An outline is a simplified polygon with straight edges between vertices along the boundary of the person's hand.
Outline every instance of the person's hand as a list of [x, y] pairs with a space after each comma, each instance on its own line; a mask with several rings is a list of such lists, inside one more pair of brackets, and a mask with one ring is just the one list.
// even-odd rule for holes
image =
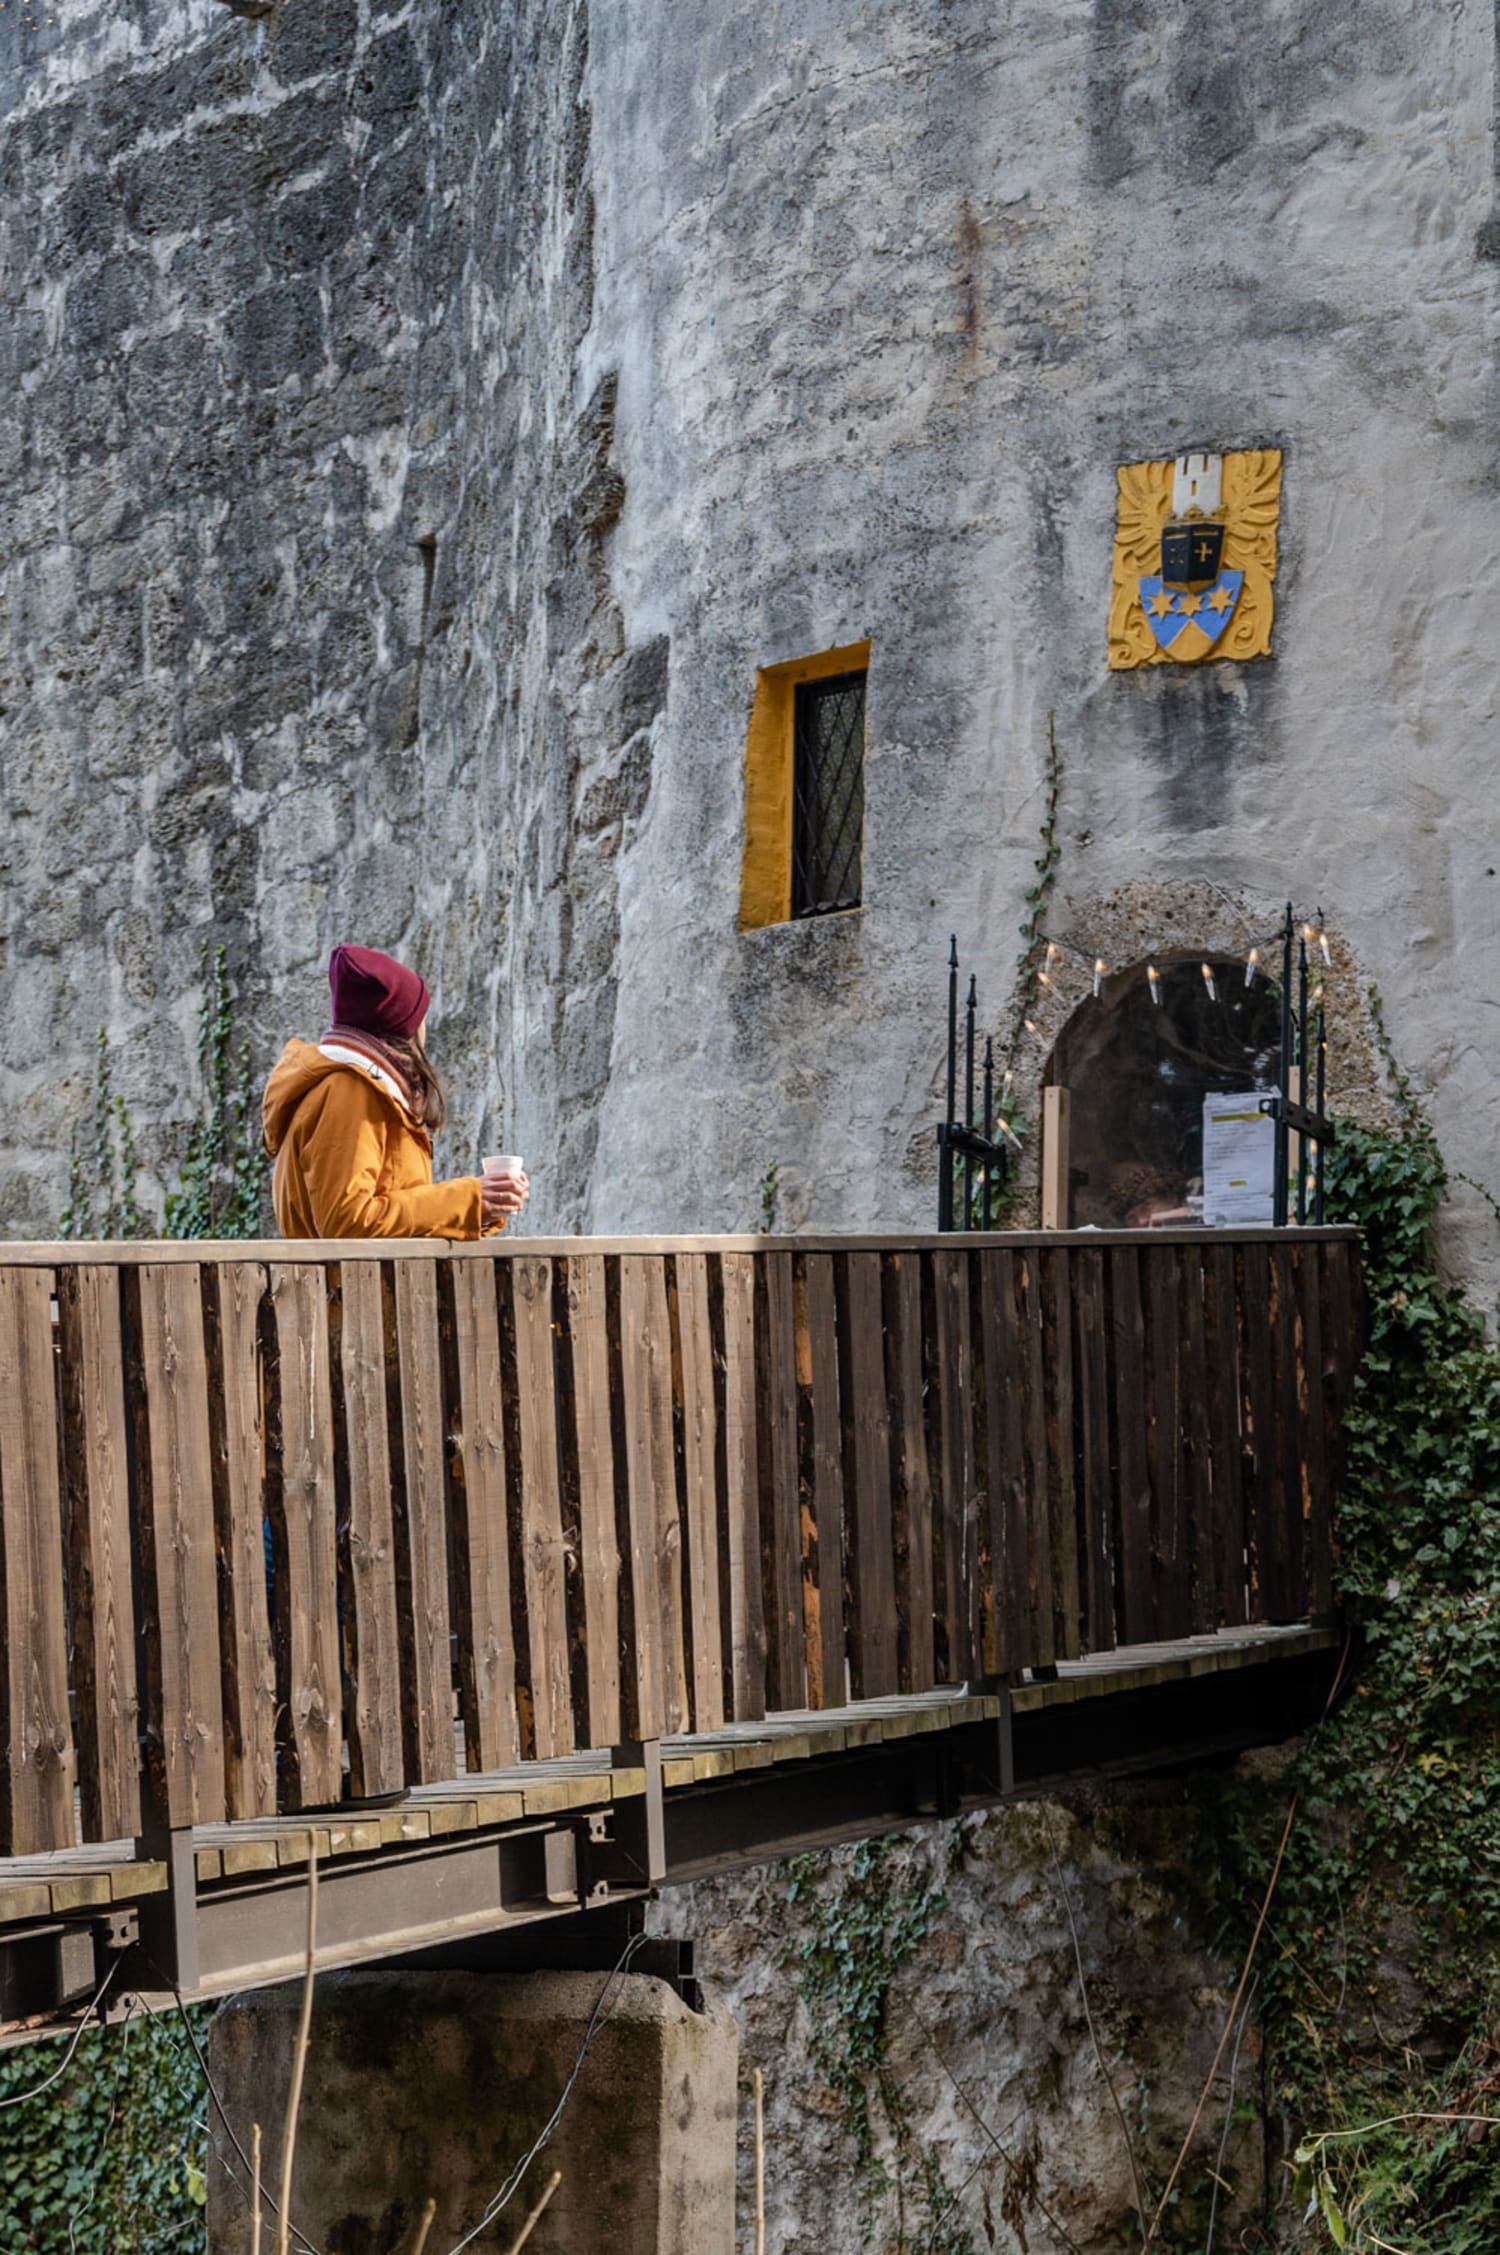
[[529, 1179], [524, 1171], [518, 1173], [503, 1173], [487, 1174], [482, 1177], [481, 1217], [484, 1228], [492, 1228], [522, 1211], [529, 1195]]

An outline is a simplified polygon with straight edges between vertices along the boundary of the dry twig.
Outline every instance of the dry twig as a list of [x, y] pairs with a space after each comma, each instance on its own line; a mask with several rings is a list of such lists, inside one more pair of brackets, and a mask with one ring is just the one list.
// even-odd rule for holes
[[554, 2195], [561, 2181], [561, 2171], [555, 2171], [525, 2222], [519, 2235], [510, 2248], [509, 2255], [519, 2255]]
[[[1217, 2078], [1224, 2051], [1237, 2020], [1249, 1981], [1261, 1935], [1267, 1919], [1297, 1814], [1298, 1796], [1293, 1795], [1240, 1975], [1216, 2052], [1184, 2140], [1145, 2238], [1144, 2255], [1150, 2255], [1172, 2191], [1184, 2165], [1205, 2106]], [[1339, 1661], [1316, 1729], [1321, 1729], [1334, 1707], [1352, 1653], [1352, 1633], [1347, 1633]]]
[[435, 2198], [429, 2198], [420, 2221], [412, 2255], [422, 2255], [437, 2212], [437, 2202]]
[[1054, 1843], [1052, 1851], [1054, 1872], [1067, 1914], [1082, 2002], [1096, 2060], [1110, 2097], [1120, 2128], [1131, 2176], [1134, 2201], [1145, 2247], [1149, 2248], [1155, 2223], [1148, 2224], [1147, 2205], [1132, 2138], [1116, 2088], [1105, 2059], [1093, 2016], [1076, 1923], [1058, 1852]]
[[258, 2121], [252, 2124], [252, 2190], [251, 2194], [252, 2224], [251, 2255], [261, 2255], [262, 2217], [261, 2177], [262, 2135], [261, 2126]]
[[[1005, 2169], [1007, 2182], [1018, 2172], [1018, 2157], [1007, 2150], [997, 2133], [981, 2114], [968, 2092], [964, 2089], [919, 2012], [914, 2010], [917, 2027], [959, 2100], [991, 2147], [994, 2159]], [[1072, 2255], [1083, 2254], [1064, 2226], [1042, 2200], [1039, 2193], [1032, 2191], [1032, 2202], [1046, 2223]], [[960, 2195], [977, 2171], [977, 2166], [959, 2189]]]
[[762, 2070], [757, 2066], [753, 2076], [755, 2137], [755, 2255], [765, 2255], [765, 2149], [764, 2126], [764, 2080]]
[[309, 2040], [315, 1976], [317, 1865], [316, 1832], [308, 1831], [308, 1924], [302, 2005], [294, 2053], [283, 2140], [277, 2246], [277, 2255], [288, 2255], [291, 2188], [297, 2123]]

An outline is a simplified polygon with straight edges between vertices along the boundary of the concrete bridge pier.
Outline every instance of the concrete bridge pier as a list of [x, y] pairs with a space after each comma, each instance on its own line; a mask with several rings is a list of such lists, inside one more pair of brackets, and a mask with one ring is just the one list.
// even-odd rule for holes
[[[406, 2255], [428, 2198], [439, 2204], [426, 2255], [446, 2255], [479, 2220], [557, 2106], [607, 1977], [593, 1972], [484, 1973], [360, 1971], [327, 1976], [318, 1982], [295, 2156], [292, 2223], [322, 2255]], [[475, 2255], [506, 2255], [554, 2169], [563, 2181], [525, 2248], [535, 2255], [733, 2255], [738, 2035], [726, 2010], [711, 1998], [695, 2013], [666, 1981], [633, 1973], [616, 1982], [556, 2129], [513, 2200], [472, 2243]], [[250, 2154], [253, 2121], [262, 2124], [264, 2182], [275, 2195], [301, 1988], [289, 1985], [236, 1998], [216, 2014], [208, 2044], [211, 2073], [241, 2148]], [[215, 2113], [208, 2174], [208, 2255], [250, 2255], [249, 2173]], [[266, 2207], [262, 2246], [274, 2246], [274, 2224]]]

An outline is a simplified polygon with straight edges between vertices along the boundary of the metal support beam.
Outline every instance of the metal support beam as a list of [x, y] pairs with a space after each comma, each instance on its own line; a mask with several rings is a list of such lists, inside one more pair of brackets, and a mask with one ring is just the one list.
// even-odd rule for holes
[[192, 1829], [152, 1830], [147, 1831], [137, 1843], [137, 1854], [144, 1860], [165, 1861], [168, 1874], [167, 1890], [142, 1899], [139, 1952], [157, 1969], [156, 1984], [187, 1993], [197, 1989], [200, 1977], [196, 1862]]
[[612, 1760], [616, 1769], [642, 1769], [645, 1774], [645, 1793], [614, 1804], [614, 1841], [628, 1882], [654, 1888], [665, 1878], [667, 1870], [662, 1757], [660, 1740], [642, 1742], [624, 1742], [614, 1749]]

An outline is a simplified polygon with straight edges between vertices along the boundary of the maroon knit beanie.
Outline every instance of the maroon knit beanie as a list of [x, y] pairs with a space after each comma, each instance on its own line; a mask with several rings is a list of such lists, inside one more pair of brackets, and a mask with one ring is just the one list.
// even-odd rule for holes
[[421, 976], [380, 951], [342, 944], [334, 949], [328, 966], [334, 1024], [381, 1037], [406, 1037], [414, 1034], [429, 1011], [431, 992]]

